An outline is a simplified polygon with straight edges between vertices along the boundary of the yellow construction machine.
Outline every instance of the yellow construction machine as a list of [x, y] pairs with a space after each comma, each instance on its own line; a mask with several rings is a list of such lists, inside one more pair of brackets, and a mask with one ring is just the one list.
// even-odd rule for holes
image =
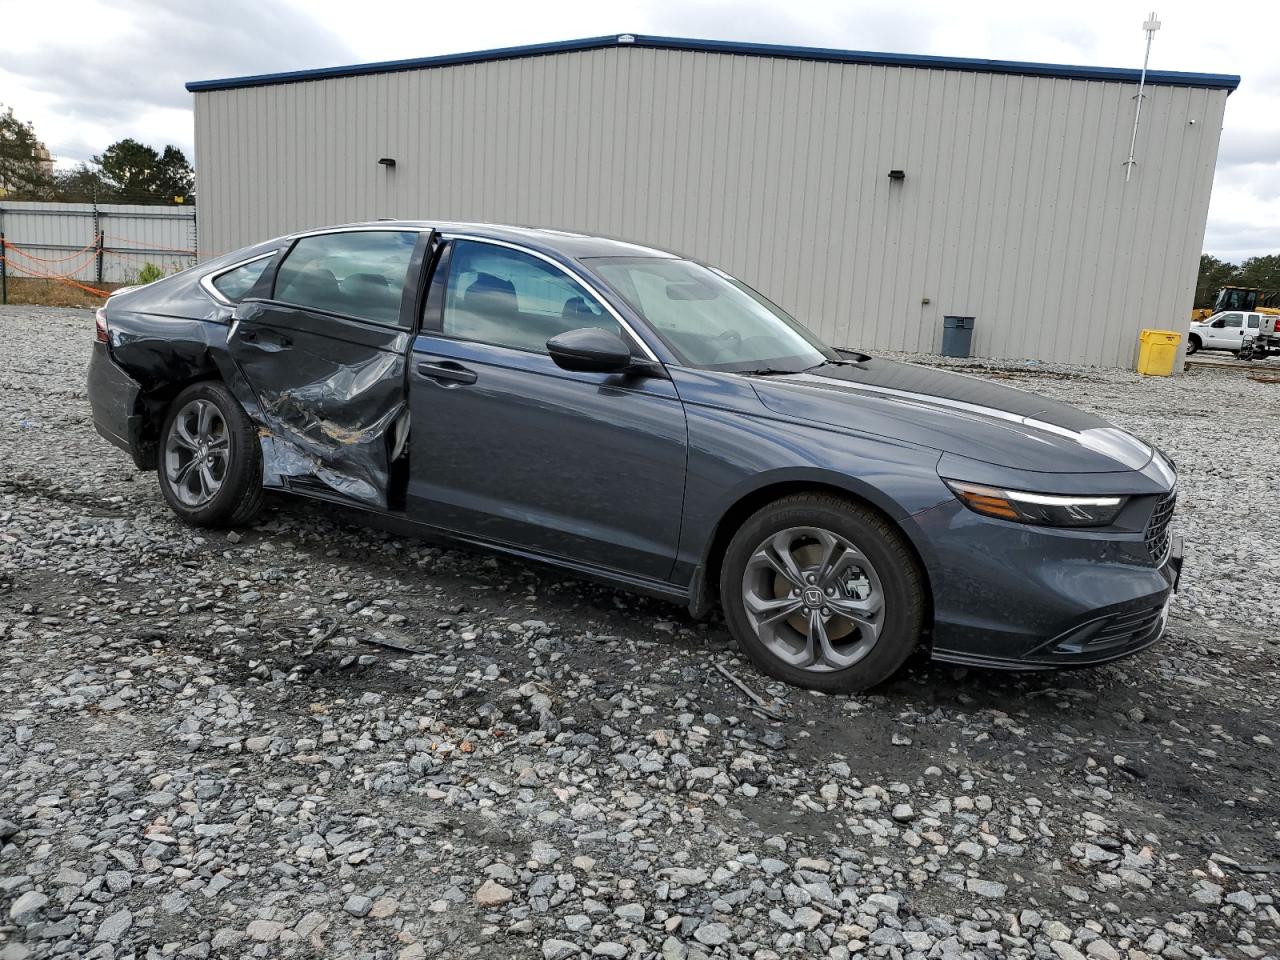
[[1219, 291], [1213, 307], [1193, 309], [1191, 319], [1193, 323], [1202, 321], [1224, 311], [1256, 312], [1262, 314], [1280, 316], [1280, 291], [1267, 291], [1254, 287], [1229, 286], [1225, 286]]

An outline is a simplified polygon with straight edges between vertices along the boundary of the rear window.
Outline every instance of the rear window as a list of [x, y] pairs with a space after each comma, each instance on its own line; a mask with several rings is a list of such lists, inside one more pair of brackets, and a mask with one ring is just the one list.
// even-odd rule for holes
[[237, 303], [247, 295], [270, 263], [274, 253], [272, 253], [223, 273], [213, 278], [211, 282], [221, 295], [233, 303]]
[[398, 324], [402, 296], [411, 259], [418, 237], [415, 231], [349, 231], [342, 233], [305, 237], [297, 241], [276, 273], [274, 300], [385, 324]]

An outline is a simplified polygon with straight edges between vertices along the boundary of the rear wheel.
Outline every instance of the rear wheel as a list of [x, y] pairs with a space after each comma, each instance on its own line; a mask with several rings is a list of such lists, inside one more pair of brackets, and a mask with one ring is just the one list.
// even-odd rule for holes
[[1201, 348], [1201, 342], [1199, 338], [1193, 335], [1188, 340], [1186, 351], [1186, 355], [1192, 355], [1198, 352]]
[[926, 604], [923, 577], [901, 534], [879, 514], [864, 506], [832, 496], [815, 494], [787, 497], [761, 509], [746, 521], [731, 541], [721, 569], [721, 596], [728, 625], [744, 652], [767, 674], [800, 686], [830, 692], [860, 691], [884, 681], [899, 669], [919, 640]]
[[208, 380], [186, 388], [171, 404], [162, 429], [158, 473], [161, 491], [172, 510], [187, 523], [197, 526], [235, 526], [247, 523], [257, 514], [263, 499], [261, 456], [256, 430], [243, 409], [223, 384]]

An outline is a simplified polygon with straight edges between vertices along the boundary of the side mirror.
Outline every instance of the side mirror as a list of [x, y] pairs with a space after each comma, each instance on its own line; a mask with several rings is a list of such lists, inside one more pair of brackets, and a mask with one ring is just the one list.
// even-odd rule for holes
[[586, 327], [561, 333], [546, 342], [548, 353], [556, 364], [564, 370], [579, 372], [618, 373], [629, 369], [633, 362], [629, 347], [614, 333], [595, 327]]

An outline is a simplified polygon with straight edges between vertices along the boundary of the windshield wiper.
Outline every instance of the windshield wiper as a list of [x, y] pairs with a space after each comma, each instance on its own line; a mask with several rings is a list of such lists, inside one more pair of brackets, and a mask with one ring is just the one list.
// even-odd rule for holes
[[787, 370], [767, 367], [757, 369], [737, 371], [743, 375], [762, 376], [788, 375], [804, 371]]
[[828, 366], [863, 368], [865, 361], [870, 360], [870, 357], [865, 355], [860, 359], [848, 359], [842, 358], [833, 360], [829, 359], [825, 359], [820, 363], [808, 369], [814, 371]]

